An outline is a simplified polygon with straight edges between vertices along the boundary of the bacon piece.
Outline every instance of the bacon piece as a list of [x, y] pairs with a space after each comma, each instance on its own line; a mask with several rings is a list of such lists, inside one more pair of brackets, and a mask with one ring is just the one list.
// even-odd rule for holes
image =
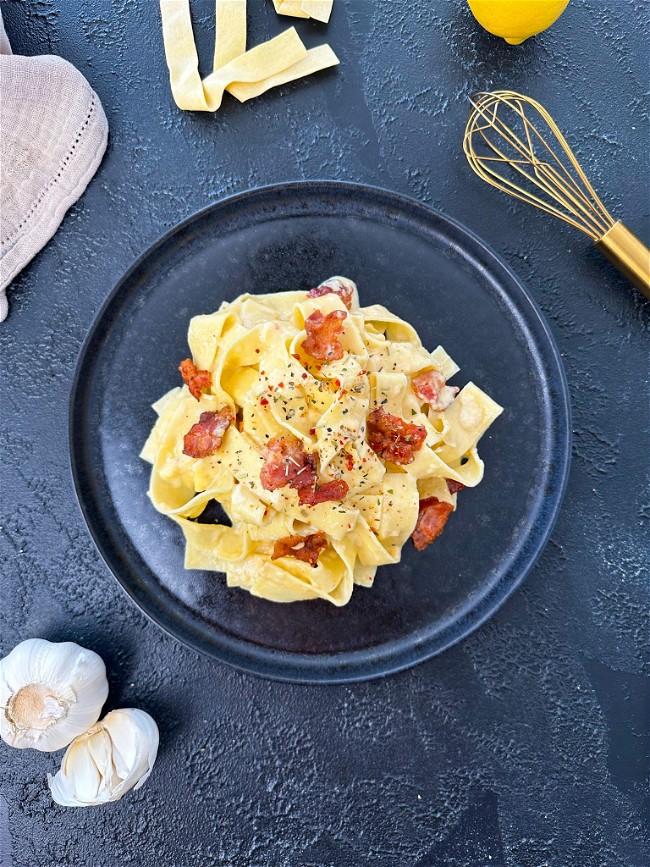
[[273, 553], [271, 559], [275, 560], [285, 556], [290, 556], [315, 566], [322, 550], [328, 546], [326, 535], [322, 530], [308, 536], [292, 535], [281, 538], [275, 542]]
[[446, 483], [450, 494], [456, 493], [464, 489], [465, 485], [455, 480], [450, 479], [446, 479]]
[[344, 282], [334, 278], [321, 284], [317, 287], [310, 290], [307, 295], [308, 298], [312, 298], [321, 297], [328, 294], [336, 294], [343, 302], [349, 311], [351, 309], [353, 290], [353, 284], [349, 281]]
[[349, 491], [349, 485], [343, 480], [330, 481], [322, 485], [316, 485], [316, 461], [314, 455], [305, 452], [300, 441], [286, 437], [278, 437], [270, 440], [264, 449], [264, 463], [260, 475], [260, 480], [263, 488], [270, 491], [289, 486], [298, 491], [300, 505], [315, 505], [323, 502], [343, 499]]
[[221, 446], [223, 437], [228, 427], [234, 420], [234, 416], [230, 408], [225, 407], [217, 412], [210, 411], [201, 413], [199, 421], [193, 425], [184, 437], [184, 444], [183, 453], [194, 458], [203, 458], [215, 454]]
[[262, 487], [266, 490], [272, 491], [288, 485], [297, 490], [314, 487], [316, 480], [316, 465], [314, 456], [305, 452], [300, 441], [286, 437], [278, 437], [270, 439], [264, 450], [264, 463], [260, 475]]
[[420, 501], [419, 508], [419, 513], [416, 526], [411, 536], [415, 547], [418, 551], [422, 551], [442, 533], [450, 513], [454, 510], [450, 503], [442, 502], [435, 497], [431, 497]]
[[349, 493], [349, 485], [343, 480], [334, 480], [318, 486], [313, 489], [302, 489], [299, 493], [299, 501], [301, 505], [316, 505], [324, 502], [341, 500]]
[[308, 335], [302, 344], [302, 349], [314, 358], [324, 361], [332, 361], [342, 359], [344, 352], [343, 347], [338, 339], [343, 329], [343, 321], [347, 315], [344, 311], [336, 310], [324, 315], [319, 311], [315, 311], [305, 320], [305, 329]]
[[380, 458], [399, 464], [409, 464], [414, 460], [415, 454], [421, 447], [426, 437], [426, 427], [409, 423], [398, 417], [385, 412], [380, 406], [372, 412], [368, 418], [368, 443]]
[[188, 387], [192, 395], [197, 401], [200, 400], [201, 394], [210, 390], [211, 386], [211, 373], [207, 370], [199, 370], [191, 359], [187, 358], [181, 362], [178, 368], [182, 376], [184, 382]]
[[428, 402], [432, 410], [439, 412], [443, 411], [450, 406], [460, 388], [447, 386], [445, 378], [441, 372], [432, 369], [421, 374], [412, 380], [412, 387], [417, 397], [424, 401]]

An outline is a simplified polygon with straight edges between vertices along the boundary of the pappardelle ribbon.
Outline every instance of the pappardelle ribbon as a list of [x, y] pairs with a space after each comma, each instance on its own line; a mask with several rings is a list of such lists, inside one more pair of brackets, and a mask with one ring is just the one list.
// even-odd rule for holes
[[217, 0], [215, 9], [216, 31], [213, 72], [202, 80], [198, 68], [198, 57], [191, 21], [189, 0], [160, 0], [164, 45], [172, 93], [177, 106], [183, 110], [206, 111], [214, 112], [220, 108], [226, 90], [242, 103], [274, 87], [338, 64], [338, 58], [328, 45], [322, 45], [307, 51], [293, 26], [274, 38], [246, 51], [246, 0]]

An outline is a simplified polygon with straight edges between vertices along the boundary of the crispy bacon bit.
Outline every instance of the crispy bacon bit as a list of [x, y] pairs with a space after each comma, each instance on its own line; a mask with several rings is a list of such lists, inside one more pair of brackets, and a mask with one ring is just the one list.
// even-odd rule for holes
[[446, 483], [450, 494], [456, 493], [464, 489], [465, 485], [455, 480], [446, 479]]
[[264, 463], [260, 475], [262, 487], [270, 491], [289, 486], [298, 491], [300, 505], [314, 505], [324, 502], [344, 499], [349, 490], [348, 484], [342, 480], [331, 481], [319, 486], [316, 483], [316, 461], [314, 455], [305, 452], [301, 442], [287, 437], [279, 437], [270, 440], [264, 450]]
[[421, 374], [412, 380], [412, 387], [417, 397], [428, 403], [433, 411], [440, 412], [445, 410], [450, 406], [460, 388], [447, 386], [445, 378], [441, 372], [432, 369]]
[[315, 566], [322, 550], [328, 546], [326, 535], [322, 530], [308, 536], [292, 535], [281, 538], [275, 542], [273, 553], [271, 559], [275, 560], [285, 556], [290, 556]]
[[349, 493], [349, 485], [343, 480], [334, 480], [318, 486], [313, 489], [303, 489], [299, 491], [299, 501], [301, 505], [316, 505], [324, 502], [341, 500]]
[[262, 487], [266, 490], [272, 491], [288, 485], [295, 489], [300, 491], [305, 488], [313, 488], [316, 481], [316, 464], [314, 456], [305, 452], [300, 441], [286, 437], [278, 437], [270, 439], [264, 450], [264, 463], [260, 475]]
[[416, 526], [411, 536], [415, 547], [418, 551], [422, 551], [438, 537], [442, 532], [453, 507], [450, 503], [442, 502], [435, 497], [431, 497], [420, 501], [418, 518]]
[[409, 423], [398, 417], [385, 412], [381, 406], [372, 412], [368, 418], [368, 442], [370, 446], [382, 459], [399, 464], [409, 464], [414, 460], [415, 454], [422, 446], [426, 437], [426, 427]]
[[338, 339], [343, 329], [343, 321], [347, 315], [344, 311], [336, 310], [324, 315], [319, 311], [315, 311], [305, 320], [305, 329], [308, 335], [302, 344], [302, 349], [314, 358], [324, 361], [332, 361], [341, 359], [344, 353], [343, 346]]
[[234, 421], [234, 416], [230, 408], [225, 407], [217, 412], [210, 411], [201, 413], [199, 421], [193, 425], [184, 437], [184, 444], [183, 453], [194, 458], [204, 458], [215, 454], [221, 446], [223, 437], [230, 424]]
[[211, 386], [211, 373], [207, 370], [199, 370], [191, 359], [187, 358], [181, 362], [178, 368], [182, 376], [184, 382], [188, 387], [191, 394], [197, 401], [200, 400], [201, 394], [210, 390]]
[[307, 295], [308, 298], [312, 298], [321, 297], [328, 294], [336, 294], [343, 302], [349, 311], [351, 308], [353, 289], [351, 285], [347, 285], [338, 280], [332, 280], [323, 283], [317, 287], [310, 290]]

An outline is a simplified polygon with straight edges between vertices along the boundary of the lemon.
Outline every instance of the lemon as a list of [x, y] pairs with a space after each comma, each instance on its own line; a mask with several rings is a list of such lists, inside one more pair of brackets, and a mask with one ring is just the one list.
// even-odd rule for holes
[[526, 39], [543, 31], [553, 24], [560, 16], [568, 4], [569, 0], [468, 0], [471, 11], [478, 22], [490, 33], [502, 37], [510, 44], [520, 44]]

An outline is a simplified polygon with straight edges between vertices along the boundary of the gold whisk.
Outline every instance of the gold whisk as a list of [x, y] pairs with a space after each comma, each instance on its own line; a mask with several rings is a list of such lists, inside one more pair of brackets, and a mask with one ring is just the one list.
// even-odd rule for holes
[[471, 167], [486, 183], [563, 220], [588, 235], [600, 250], [646, 297], [650, 298], [650, 250], [620, 221], [615, 221], [599, 199], [558, 127], [543, 106], [529, 97], [510, 91], [497, 91], [489, 93], [479, 93], [471, 100], [472, 106], [464, 137], [464, 151]]

